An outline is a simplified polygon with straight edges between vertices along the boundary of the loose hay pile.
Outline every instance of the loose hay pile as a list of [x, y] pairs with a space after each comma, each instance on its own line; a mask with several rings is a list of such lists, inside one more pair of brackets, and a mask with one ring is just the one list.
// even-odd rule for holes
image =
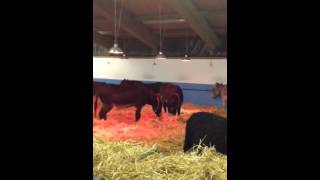
[[117, 179], [120, 180], [144, 180], [148, 179], [157, 180], [199, 180], [211, 179], [214, 180], [227, 180], [227, 157], [209, 149], [205, 148], [202, 155], [196, 155], [195, 153], [185, 154], [181, 152], [170, 154], [164, 154], [157, 151], [155, 146], [146, 146], [125, 142], [103, 142], [102, 140], [94, 138], [93, 148], [94, 146], [93, 163], [94, 167], [93, 172], [95, 176], [99, 175], [109, 180]]

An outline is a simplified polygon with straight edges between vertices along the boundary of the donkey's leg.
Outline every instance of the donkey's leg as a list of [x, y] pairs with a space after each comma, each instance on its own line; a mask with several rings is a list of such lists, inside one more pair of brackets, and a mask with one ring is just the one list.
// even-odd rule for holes
[[112, 108], [113, 107], [112, 104], [104, 104], [99, 114], [100, 119], [106, 120], [107, 118], [107, 114]]
[[163, 103], [164, 112], [167, 112], [167, 104], [165, 103]]
[[136, 107], [136, 111], [135, 116], [137, 122], [140, 118], [141, 116], [142, 105], [137, 105]]
[[180, 103], [177, 110], [178, 116], [180, 116], [181, 112], [181, 108], [182, 104]]
[[98, 119], [98, 113], [100, 112], [103, 105], [102, 101], [101, 103], [100, 97], [99, 99], [98, 96], [94, 96], [94, 118]]

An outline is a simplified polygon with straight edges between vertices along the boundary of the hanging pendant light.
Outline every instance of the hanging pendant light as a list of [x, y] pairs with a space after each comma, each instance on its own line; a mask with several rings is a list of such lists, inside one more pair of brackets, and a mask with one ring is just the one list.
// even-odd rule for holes
[[[117, 3], [116, 0], [114, 0], [114, 43], [112, 48], [110, 48], [108, 52], [110, 56], [119, 56], [121, 57], [124, 53], [122, 49], [118, 46], [117, 39], [118, 41], [117, 36], [117, 5], [116, 7]], [[120, 22], [119, 23], [120, 25]], [[120, 30], [120, 27], [119, 28]]]
[[188, 44], [189, 46], [188, 41], [188, 33], [186, 29], [186, 40], [185, 47], [186, 51], [185, 49], [185, 54], [182, 60], [182, 61], [187, 62], [191, 61], [191, 60], [188, 54]]
[[159, 30], [160, 34], [159, 35], [159, 48], [160, 48], [159, 52], [156, 56], [155, 59], [158, 60], [165, 60], [167, 59], [163, 52], [162, 51], [162, 25], [161, 10], [161, 3], [159, 6], [159, 16], [160, 20], [159, 27], [160, 25]]
[[156, 59], [159, 60], [166, 60], [167, 59], [165, 55], [160, 51], [159, 52], [156, 56]]
[[191, 60], [188, 54], [185, 54], [182, 60], [182, 61], [187, 62], [191, 61]]
[[114, 43], [113, 47], [109, 49], [108, 53], [109, 53], [110, 56], [122, 56], [124, 53], [122, 49], [120, 48], [119, 48], [117, 43]]
[[123, 59], [128, 59], [128, 58], [125, 53], [124, 55], [123, 53], [122, 58]]

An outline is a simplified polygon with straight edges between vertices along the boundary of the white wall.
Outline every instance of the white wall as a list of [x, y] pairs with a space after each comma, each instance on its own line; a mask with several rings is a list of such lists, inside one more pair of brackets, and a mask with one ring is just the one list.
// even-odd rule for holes
[[[184, 62], [179, 59], [175, 59], [159, 60], [156, 61], [157, 66], [153, 66], [154, 59], [138, 58], [131, 58], [127, 59], [93, 57], [93, 78], [110, 79], [116, 79], [121, 80], [125, 78], [127, 79], [136, 80], [174, 82], [190, 83], [209, 84], [213, 84], [216, 82], [220, 82], [227, 83], [227, 59], [193, 59], [188, 62]], [[210, 62], [212, 62], [212, 67], [210, 66]]]

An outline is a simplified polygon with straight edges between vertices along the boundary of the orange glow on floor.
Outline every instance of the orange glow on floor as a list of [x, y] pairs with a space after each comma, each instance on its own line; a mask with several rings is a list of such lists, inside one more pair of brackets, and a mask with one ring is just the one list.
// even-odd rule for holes
[[219, 108], [191, 105], [193, 104], [183, 104], [182, 109], [180, 117], [170, 115], [166, 113], [162, 113], [162, 117], [158, 119], [153, 112], [151, 106], [147, 105], [144, 106], [141, 113], [141, 118], [137, 123], [135, 120], [135, 107], [127, 108], [113, 108], [108, 114], [108, 119], [104, 121], [102, 120], [93, 119], [94, 126], [93, 127], [94, 136], [100, 137], [108, 141], [115, 141], [122, 140], [146, 143], [154, 143], [158, 141], [170, 141], [170, 139], [180, 139], [180, 144], [184, 136], [185, 130], [185, 125], [192, 113], [199, 112], [213, 112], [222, 116], [226, 116], [223, 110]]

